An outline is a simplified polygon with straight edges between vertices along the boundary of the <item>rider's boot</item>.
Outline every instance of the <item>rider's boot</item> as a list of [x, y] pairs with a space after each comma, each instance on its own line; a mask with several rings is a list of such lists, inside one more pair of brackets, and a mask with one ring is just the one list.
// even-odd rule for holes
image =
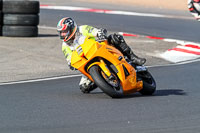
[[119, 50], [125, 55], [123, 56], [127, 56], [132, 62], [133, 63], [137, 65], [143, 65], [146, 61], [146, 59], [145, 58], [141, 58], [135, 55], [131, 49], [126, 43], [122, 35], [116, 34], [112, 34], [108, 37], [108, 41], [111, 45], [112, 44]]
[[84, 93], [89, 93], [93, 90], [97, 88], [97, 87], [90, 79], [83, 75], [81, 79], [79, 84], [80, 90]]
[[141, 58], [135, 55], [132, 50], [131, 50], [129, 54], [125, 55], [126, 56], [132, 61], [132, 63], [136, 64], [137, 65], [141, 65], [145, 64], [146, 60], [145, 58]]

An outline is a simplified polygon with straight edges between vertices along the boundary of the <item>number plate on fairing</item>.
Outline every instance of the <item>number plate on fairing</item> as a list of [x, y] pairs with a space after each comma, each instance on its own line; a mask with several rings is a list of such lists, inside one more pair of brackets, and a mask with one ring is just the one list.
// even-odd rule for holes
[[81, 46], [80, 45], [76, 50], [79, 56], [83, 51]]

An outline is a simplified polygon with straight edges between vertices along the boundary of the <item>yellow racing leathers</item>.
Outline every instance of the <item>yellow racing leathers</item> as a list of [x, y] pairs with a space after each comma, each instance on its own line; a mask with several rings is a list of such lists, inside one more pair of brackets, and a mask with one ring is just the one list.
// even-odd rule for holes
[[66, 59], [68, 63], [69, 66], [71, 62], [71, 59], [72, 51], [76, 49], [75, 48], [84, 42], [86, 36], [94, 37], [94, 40], [97, 35], [99, 30], [99, 29], [96, 28], [88, 25], [82, 25], [80, 26], [79, 26], [77, 31], [75, 35], [75, 37], [73, 41], [69, 43], [63, 41], [62, 46], [62, 50]]
[[[72, 68], [71, 65], [71, 61], [72, 51], [75, 50], [76, 47], [84, 43], [86, 37], [89, 36], [94, 39], [95, 39], [95, 37], [99, 36], [99, 33], [102, 34], [101, 31], [101, 29], [98, 29], [91, 26], [85, 25], [81, 25], [83, 26], [79, 26], [75, 35], [75, 39], [69, 42], [71, 43], [63, 41], [62, 46], [62, 50], [67, 61], [68, 65], [71, 70], [74, 70], [73, 66]], [[82, 76], [82, 77], [79, 84], [80, 90], [84, 93], [88, 93], [98, 87], [90, 80], [90, 79], [83, 75]]]

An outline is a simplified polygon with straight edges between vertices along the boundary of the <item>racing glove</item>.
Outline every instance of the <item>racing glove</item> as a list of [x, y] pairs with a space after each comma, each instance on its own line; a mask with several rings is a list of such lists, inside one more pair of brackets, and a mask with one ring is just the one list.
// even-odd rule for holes
[[107, 38], [107, 30], [102, 28], [98, 30], [97, 33], [97, 41], [100, 42], [105, 41]]
[[77, 70], [77, 69], [71, 66], [71, 62], [68, 62], [68, 65], [69, 69], [74, 71]]

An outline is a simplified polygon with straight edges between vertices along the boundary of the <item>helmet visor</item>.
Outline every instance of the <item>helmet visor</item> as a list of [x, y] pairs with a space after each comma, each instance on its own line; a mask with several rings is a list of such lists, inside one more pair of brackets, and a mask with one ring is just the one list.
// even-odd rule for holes
[[70, 35], [70, 31], [68, 30], [62, 30], [64, 31], [60, 31], [60, 38], [63, 39], [68, 38]]

